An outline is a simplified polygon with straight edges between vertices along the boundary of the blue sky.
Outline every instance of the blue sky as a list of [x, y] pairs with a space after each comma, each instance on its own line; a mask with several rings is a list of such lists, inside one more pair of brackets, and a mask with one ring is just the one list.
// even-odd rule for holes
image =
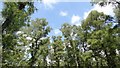
[[39, 18], [46, 18], [49, 23], [49, 25], [54, 29], [51, 31], [51, 35], [57, 34], [60, 35], [60, 31], [57, 30], [60, 29], [60, 28], [63, 23], [67, 23], [72, 24], [71, 19], [72, 21], [72, 17], [79, 17], [79, 24], [82, 19], [83, 21], [84, 12], [85, 12], [91, 9], [92, 7], [90, 3], [88, 2], [59, 2], [55, 4], [52, 5], [52, 7], [46, 6], [43, 4], [41, 4], [37, 2], [36, 1], [35, 5], [38, 9], [38, 11], [37, 11], [32, 15], [32, 19]]
[[[60, 29], [62, 24], [64, 23], [68, 23], [74, 25], [72, 24], [76, 25], [80, 25], [81, 20], [85, 19], [90, 12], [90, 11], [94, 10], [98, 10], [100, 12], [104, 12], [106, 14], [114, 16], [111, 6], [107, 6], [102, 8], [101, 7], [97, 5], [91, 6], [91, 3], [89, 2], [75, 2], [72, 0], [70, 0], [74, 2], [56, 2], [56, 0], [43, 0], [43, 3], [35, 2], [35, 6], [36, 6], [38, 10], [33, 14], [32, 14], [31, 18], [32, 17], [31, 19], [40, 18], [46, 18], [47, 22], [48, 20], [49, 26], [51, 26], [53, 30], [51, 32], [49, 35], [51, 36], [54, 35], [61, 35], [61, 32], [58, 30]], [[1, 11], [3, 6], [1, 2], [0, 3], [0, 11]]]

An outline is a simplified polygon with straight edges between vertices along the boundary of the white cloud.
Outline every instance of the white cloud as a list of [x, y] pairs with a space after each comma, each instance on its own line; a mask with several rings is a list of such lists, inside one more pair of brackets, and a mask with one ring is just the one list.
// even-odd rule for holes
[[61, 11], [60, 14], [62, 16], [67, 16], [69, 14], [65, 11]]
[[61, 34], [61, 31], [59, 29], [55, 29], [54, 32], [55, 35]]
[[71, 24], [76, 25], [80, 25], [80, 21], [81, 17], [77, 15], [73, 15], [71, 19]]
[[82, 18], [86, 19], [89, 13], [93, 10], [97, 10], [99, 12], [103, 12], [104, 14], [114, 16], [113, 8], [114, 8], [111, 4], [107, 5], [103, 7], [102, 7], [97, 4], [95, 5], [94, 6], [90, 11], [89, 9], [89, 11], [84, 13], [84, 17]]
[[42, 0], [42, 1], [46, 8], [53, 8], [53, 5], [57, 3], [57, 1], [55, 0]]

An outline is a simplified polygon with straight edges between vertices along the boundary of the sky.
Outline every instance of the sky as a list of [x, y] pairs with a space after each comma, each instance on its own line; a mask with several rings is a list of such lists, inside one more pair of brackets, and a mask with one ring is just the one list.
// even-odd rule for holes
[[46, 18], [47, 22], [48, 20], [49, 26], [51, 26], [53, 30], [51, 31], [50, 35], [61, 35], [61, 32], [58, 30], [60, 29], [62, 24], [66, 23], [79, 25], [81, 20], [83, 19], [84, 13], [85, 11], [89, 11], [92, 7], [90, 3], [88, 2], [59, 2], [54, 4], [48, 5], [41, 4], [37, 2], [36, 1], [35, 6], [39, 9], [32, 15], [32, 19], [39, 18]]
[[[80, 25], [82, 20], [85, 19], [92, 10], [96, 10], [100, 12], [103, 12], [108, 15], [114, 16], [113, 9], [112, 5], [108, 5], [104, 7], [100, 7], [102, 6], [96, 5], [92, 6], [90, 2], [90, 0], [68, 0], [70, 1], [66, 0], [60, 0], [62, 1], [56, 0], [43, 0], [43, 2], [42, 3], [38, 2], [35, 2], [34, 4], [38, 10], [33, 14], [32, 13], [31, 19], [33, 20], [37, 18], [46, 18], [46, 20], [47, 20], [49, 24], [47, 25], [51, 26], [52, 30], [49, 35], [51, 36], [54, 35], [59, 36], [57, 35], [62, 35], [59, 29], [60, 29], [62, 24], [67, 23], [71, 24], [72, 25], [78, 25], [76, 26]], [[0, 11], [2, 10], [3, 6], [2, 2], [0, 2]]]

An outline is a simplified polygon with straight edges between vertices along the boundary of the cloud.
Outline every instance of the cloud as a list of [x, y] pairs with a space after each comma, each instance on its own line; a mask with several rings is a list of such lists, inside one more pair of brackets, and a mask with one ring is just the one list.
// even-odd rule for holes
[[71, 24], [76, 25], [80, 25], [80, 21], [82, 20], [80, 20], [81, 18], [81, 17], [77, 15], [73, 15], [71, 19]]
[[57, 1], [55, 0], [42, 0], [42, 2], [46, 8], [53, 8], [53, 5], [57, 3]]
[[84, 17], [82, 18], [86, 19], [89, 13], [93, 10], [97, 10], [99, 12], [103, 12], [104, 14], [114, 16], [115, 15], [113, 11], [113, 9], [114, 7], [110, 4], [103, 7], [102, 7], [97, 4], [95, 5], [94, 6], [94, 7], [90, 10], [84, 13]]
[[65, 11], [61, 11], [60, 14], [62, 16], [67, 16], [69, 14]]
[[54, 32], [55, 35], [61, 34], [61, 31], [59, 29], [55, 29]]

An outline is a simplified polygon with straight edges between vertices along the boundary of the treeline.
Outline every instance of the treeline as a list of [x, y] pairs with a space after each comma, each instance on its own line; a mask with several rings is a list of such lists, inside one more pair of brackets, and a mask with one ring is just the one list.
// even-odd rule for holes
[[[81, 25], [80, 26], [72, 25], [65, 23], [61, 26], [60, 31], [62, 32], [62, 36], [55, 36], [49, 37], [49, 35], [48, 35], [52, 29], [48, 24], [47, 20], [44, 18], [39, 19], [39, 18], [36, 19], [31, 21], [30, 19], [30, 15], [34, 13], [36, 9], [32, 2], [14, 2], [8, 3], [10, 2], [4, 2], [4, 7], [1, 13], [5, 21], [2, 24], [2, 66], [31, 66], [29, 67], [36, 66], [58, 66], [56, 67], [66, 66], [70, 67], [74, 66], [88, 68], [99, 68], [103, 66], [106, 66], [110, 68], [119, 68], [120, 66], [120, 35], [119, 18], [117, 18], [120, 14], [117, 14], [116, 17], [111, 17], [110, 15], [106, 15], [103, 13], [98, 12], [94, 10], [90, 12], [88, 16], [85, 20], [81, 21]], [[116, 10], [116, 12], [120, 12], [120, 8], [119, 10]], [[22, 6], [22, 7], [19, 6], [23, 5]], [[26, 8], [24, 7], [27, 6]]]

